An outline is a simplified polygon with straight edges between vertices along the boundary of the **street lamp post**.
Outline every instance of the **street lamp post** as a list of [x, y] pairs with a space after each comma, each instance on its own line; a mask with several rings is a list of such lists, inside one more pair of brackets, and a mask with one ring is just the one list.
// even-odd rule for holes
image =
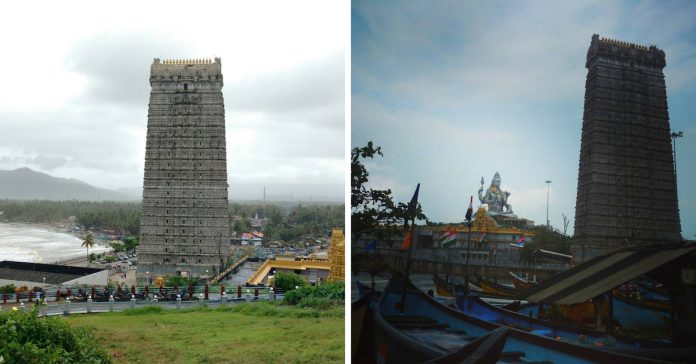
[[550, 188], [551, 180], [546, 180], [547, 188], [547, 212], [546, 216], [547, 224], [547, 230], [550, 230], [549, 211], [549, 200]]

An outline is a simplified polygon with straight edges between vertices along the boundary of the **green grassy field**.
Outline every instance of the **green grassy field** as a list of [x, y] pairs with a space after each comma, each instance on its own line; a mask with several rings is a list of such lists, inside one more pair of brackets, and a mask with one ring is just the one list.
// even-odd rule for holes
[[238, 305], [219, 309], [204, 309], [180, 312], [172, 311], [152, 312], [148, 310], [138, 310], [134, 312], [72, 315], [66, 318], [73, 327], [93, 327], [102, 345], [111, 355], [115, 363], [344, 363], [344, 313], [342, 308], [325, 311], [320, 311], [259, 303]]

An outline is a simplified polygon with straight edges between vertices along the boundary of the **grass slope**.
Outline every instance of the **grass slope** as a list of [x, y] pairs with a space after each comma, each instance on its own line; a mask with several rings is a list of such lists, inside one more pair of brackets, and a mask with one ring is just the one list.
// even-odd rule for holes
[[111, 355], [115, 363], [344, 363], [344, 320], [343, 309], [324, 311], [279, 306], [265, 303], [241, 304], [214, 310], [206, 308], [188, 311], [162, 311], [155, 307], [151, 309], [138, 309], [128, 312], [68, 316], [67, 320], [75, 327], [93, 327], [102, 345]]

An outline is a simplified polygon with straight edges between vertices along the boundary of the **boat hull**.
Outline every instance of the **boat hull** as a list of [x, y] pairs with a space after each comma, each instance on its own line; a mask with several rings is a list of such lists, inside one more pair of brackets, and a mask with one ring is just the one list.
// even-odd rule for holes
[[[458, 311], [442, 305], [415, 288], [410, 283], [406, 295], [406, 303], [402, 314], [400, 308], [404, 281], [392, 280], [384, 291], [373, 312], [376, 337], [374, 344], [375, 360], [380, 363], [413, 363], [425, 361], [449, 353], [446, 347], [450, 344], [466, 345], [468, 338], [480, 337], [502, 326], [498, 324], [477, 319]], [[521, 356], [524, 361], [545, 361], [553, 363], [609, 363], [613, 364], [625, 362], [644, 363], [652, 363], [657, 362], [649, 359], [622, 355], [566, 342], [528, 333], [521, 330], [510, 328], [503, 350], [503, 356], [517, 353], [519, 360]], [[424, 317], [440, 325], [446, 325], [450, 334], [459, 333], [460, 337], [443, 337], [429, 338], [417, 332], [396, 329], [388, 320], [398, 319], [403, 321], [412, 317]]]

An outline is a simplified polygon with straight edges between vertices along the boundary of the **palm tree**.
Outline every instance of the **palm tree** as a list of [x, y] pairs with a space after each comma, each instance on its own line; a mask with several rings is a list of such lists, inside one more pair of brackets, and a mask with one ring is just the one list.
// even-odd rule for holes
[[93, 235], [90, 231], [90, 233], [88, 233], [84, 239], [82, 246], [87, 248], [87, 256], [89, 256], [89, 248], [94, 246], [95, 244]]

